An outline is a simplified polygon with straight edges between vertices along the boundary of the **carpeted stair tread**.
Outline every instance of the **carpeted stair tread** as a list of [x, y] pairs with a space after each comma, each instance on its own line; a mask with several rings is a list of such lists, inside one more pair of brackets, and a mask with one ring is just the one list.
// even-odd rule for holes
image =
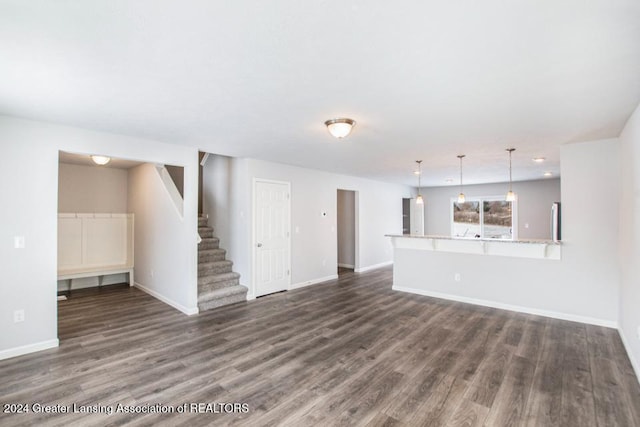
[[204, 277], [232, 272], [233, 262], [228, 260], [219, 260], [217, 261], [207, 262], [203, 262], [199, 263], [198, 268], [198, 277]]
[[213, 231], [214, 231], [212, 227], [198, 227], [198, 232], [201, 238], [209, 238], [213, 237]]
[[246, 295], [248, 290], [245, 286], [239, 285], [218, 289], [208, 292], [203, 292], [199, 294], [198, 303], [199, 310], [203, 311], [231, 304], [242, 302], [246, 302]]
[[225, 260], [226, 256], [226, 250], [218, 248], [212, 249], [206, 249], [198, 251], [198, 256], [199, 264], [217, 261], [221, 261]]
[[207, 250], [212, 249], [219, 249], [219, 239], [216, 237], [213, 237], [209, 238], [202, 238], [201, 242], [198, 246], [199, 251]]
[[227, 272], [229, 273], [224, 273], [212, 275], [201, 277], [198, 279], [198, 283], [201, 284], [214, 283], [219, 282], [223, 282], [232, 280], [236, 280], [240, 278], [240, 274], [233, 272]]

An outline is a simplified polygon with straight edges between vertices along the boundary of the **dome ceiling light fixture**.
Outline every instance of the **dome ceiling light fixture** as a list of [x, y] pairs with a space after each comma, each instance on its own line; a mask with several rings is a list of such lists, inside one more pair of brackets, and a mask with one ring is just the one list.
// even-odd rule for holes
[[107, 156], [97, 155], [91, 155], [90, 157], [95, 164], [103, 166], [104, 165], [108, 164], [111, 160], [111, 158]]
[[355, 120], [348, 118], [335, 118], [326, 121], [324, 123], [328, 130], [331, 135], [338, 139], [342, 139], [348, 136], [351, 132], [356, 123]]

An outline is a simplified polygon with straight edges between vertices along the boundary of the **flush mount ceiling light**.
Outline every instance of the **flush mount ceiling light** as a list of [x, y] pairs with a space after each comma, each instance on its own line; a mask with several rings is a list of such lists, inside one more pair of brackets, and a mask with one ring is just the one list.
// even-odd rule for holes
[[98, 165], [104, 165], [108, 164], [111, 160], [111, 158], [106, 156], [96, 155], [92, 155], [90, 156], [93, 162]]
[[516, 200], [516, 196], [514, 192], [512, 190], [512, 152], [515, 151], [515, 148], [509, 148], [505, 150], [510, 153], [509, 154], [509, 190], [507, 193], [506, 197], [506, 201], [508, 201], [512, 202]]
[[460, 192], [458, 196], [458, 203], [464, 203], [465, 201], [465, 196], [463, 192], [463, 184], [462, 163], [462, 159], [466, 156], [464, 155], [458, 155], [457, 158], [459, 158], [460, 166]]
[[545, 177], [549, 177], [553, 176], [553, 173], [549, 171], [547, 171], [543, 173], [544, 178]]
[[418, 166], [417, 177], [418, 175], [418, 193], [416, 199], [416, 204], [420, 204], [421, 205], [424, 203], [423, 198], [420, 193], [421, 183], [421, 166], [422, 160], [416, 160], [416, 162]]
[[355, 120], [348, 118], [336, 118], [325, 121], [325, 125], [331, 135], [338, 139], [342, 139], [348, 136], [351, 132], [356, 123]]
[[533, 161], [537, 163], [541, 163], [545, 161], [547, 159], [544, 157], [536, 157], [532, 158]]

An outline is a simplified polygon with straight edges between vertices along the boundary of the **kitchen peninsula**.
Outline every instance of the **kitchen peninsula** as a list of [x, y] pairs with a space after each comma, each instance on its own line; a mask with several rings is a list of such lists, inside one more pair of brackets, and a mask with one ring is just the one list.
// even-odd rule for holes
[[[578, 260], [573, 256], [564, 257], [563, 251], [567, 243], [533, 239], [519, 240], [477, 239], [460, 239], [447, 236], [419, 235], [387, 235], [390, 239], [394, 249], [393, 289], [398, 291], [533, 314], [610, 326], [610, 322], [570, 312], [564, 303], [568, 297], [560, 299], [556, 297], [581, 287], [574, 269], [568, 267]], [[582, 304], [582, 294], [572, 291], [574, 304]]]

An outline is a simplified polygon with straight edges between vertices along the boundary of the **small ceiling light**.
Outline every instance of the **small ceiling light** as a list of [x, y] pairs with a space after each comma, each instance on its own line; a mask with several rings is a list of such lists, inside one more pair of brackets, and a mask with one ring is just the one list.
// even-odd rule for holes
[[532, 159], [533, 161], [537, 163], [541, 163], [545, 161], [547, 159], [544, 157], [536, 157]]
[[415, 172], [414, 170], [414, 175], [420, 175], [421, 173], [421, 171], [417, 170]]
[[464, 155], [458, 155], [457, 158], [459, 158], [460, 164], [460, 192], [458, 196], [458, 203], [464, 203], [465, 201], [465, 196], [463, 192], [463, 184], [462, 163], [462, 159], [466, 156]]
[[421, 166], [422, 160], [416, 160], [416, 162], [418, 166], [418, 175], [417, 173], [418, 179], [418, 193], [416, 199], [416, 204], [418, 204], [422, 205], [424, 202], [422, 195], [420, 194], [421, 182]]
[[347, 118], [337, 118], [325, 121], [325, 125], [327, 128], [330, 134], [336, 138], [341, 139], [347, 137], [351, 132], [356, 123], [353, 119]]
[[543, 173], [544, 178], [545, 177], [549, 177], [553, 176], [553, 173], [549, 171], [547, 171]]
[[449, 178], [448, 177], [445, 181], [445, 183], [449, 184], [453, 183], [453, 179]]
[[93, 162], [98, 165], [104, 165], [108, 164], [111, 160], [111, 158], [106, 156], [96, 155], [92, 155], [90, 156]]
[[509, 148], [505, 150], [509, 152], [509, 190], [506, 196], [506, 201], [512, 202], [516, 200], [516, 196], [514, 192], [512, 190], [512, 152], [515, 151], [515, 148]]

